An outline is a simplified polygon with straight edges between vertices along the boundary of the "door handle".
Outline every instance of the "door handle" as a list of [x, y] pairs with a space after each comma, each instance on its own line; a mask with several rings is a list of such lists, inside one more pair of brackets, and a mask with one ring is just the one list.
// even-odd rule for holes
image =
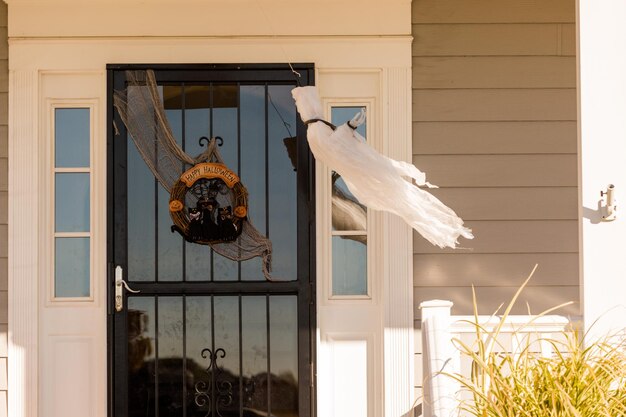
[[124, 303], [123, 290], [124, 288], [128, 291], [132, 293], [138, 293], [141, 291], [131, 289], [123, 278], [123, 271], [122, 267], [118, 265], [115, 269], [115, 310], [118, 312], [122, 311], [124, 307]]

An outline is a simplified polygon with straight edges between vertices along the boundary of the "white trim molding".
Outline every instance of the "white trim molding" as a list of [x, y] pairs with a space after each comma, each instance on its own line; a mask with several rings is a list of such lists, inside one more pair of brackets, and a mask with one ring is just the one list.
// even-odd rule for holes
[[[355, 362], [362, 356], [361, 348], [368, 349], [367, 378], [368, 384], [367, 409], [362, 409], [360, 403], [353, 408], [361, 411], [360, 417], [400, 417], [412, 415], [413, 397], [414, 343], [413, 324], [412, 231], [400, 218], [389, 214], [368, 210], [368, 274], [370, 278], [370, 300], [329, 297], [332, 271], [330, 256], [331, 215], [329, 169], [318, 162], [316, 169], [317, 190], [318, 300], [318, 357], [320, 377], [318, 381], [319, 416], [332, 417], [345, 408], [344, 399], [338, 409], [332, 401], [336, 394], [332, 389], [339, 389], [353, 401], [363, 401], [358, 395], [352, 395], [348, 388], [336, 387], [328, 379], [331, 372], [326, 368], [336, 360], [337, 335], [353, 335], [340, 349], [355, 348]], [[362, 103], [368, 105], [368, 143], [379, 151], [397, 159], [411, 162], [411, 67], [383, 68], [377, 69], [319, 70], [317, 79], [324, 107], [328, 112], [334, 103]]]
[[[412, 251], [412, 229], [399, 217], [385, 213], [383, 217], [384, 227], [384, 288], [383, 293], [384, 315], [383, 323], [384, 329], [384, 357], [385, 417], [412, 416], [414, 376], [414, 325]], [[411, 135], [411, 68], [385, 68], [383, 72], [383, 97], [386, 104], [384, 121], [383, 138], [387, 155], [395, 159], [411, 162], [412, 152]]]
[[[105, 137], [106, 63], [223, 62], [285, 62], [287, 56], [294, 62], [313, 62], [316, 67], [316, 82], [325, 102], [364, 103], [371, 107], [367, 139], [378, 150], [395, 158], [411, 161], [411, 38], [407, 36], [381, 37], [360, 37], [246, 38], [220, 39], [180, 38], [123, 38], [11, 39], [10, 50], [10, 209], [10, 288], [10, 370], [9, 408], [11, 417], [26, 417], [66, 415], [50, 387], [72, 381], [74, 369], [61, 375], [51, 363], [66, 363], [67, 345], [79, 353], [85, 365], [78, 371], [89, 374], [89, 387], [81, 387], [94, 401], [93, 406], [80, 408], [80, 417], [101, 417], [106, 415], [106, 195], [106, 142]], [[331, 234], [329, 225], [330, 189], [317, 169], [317, 291], [318, 389], [318, 416], [332, 417], [332, 396], [326, 395], [329, 360], [353, 345], [367, 361], [367, 411], [365, 417], [401, 417], [410, 412], [413, 383], [412, 235], [410, 229], [397, 217], [377, 212], [368, 215], [370, 298], [330, 300], [321, 287], [327, 278], [328, 267], [323, 239]], [[95, 182], [93, 206], [99, 208], [92, 221], [94, 244], [94, 302], [46, 304], [45, 280], [49, 278], [40, 230], [46, 208], [42, 203], [44, 182], [42, 158], [44, 133], [38, 130], [47, 99], [94, 100], [94, 152], [98, 155], [91, 170]]]
[[[317, 387], [318, 415], [328, 417], [343, 417], [345, 409], [353, 409], [353, 417], [377, 417], [383, 415], [384, 394], [382, 362], [383, 358], [381, 316], [382, 263], [379, 256], [381, 245], [381, 228], [380, 213], [368, 209], [367, 228], [367, 251], [368, 297], [332, 297], [332, 257], [331, 168], [316, 160], [316, 222], [317, 270], [318, 382]], [[355, 68], [351, 69], [318, 69], [316, 79], [326, 118], [330, 119], [331, 108], [338, 105], [366, 105], [368, 109], [367, 140], [370, 145], [381, 151], [382, 145], [381, 127], [384, 116], [381, 97], [381, 70], [377, 68]], [[332, 365], [339, 360], [343, 361], [342, 368], [346, 372], [359, 366], [365, 366], [363, 375], [366, 389], [365, 395], [360, 389], [363, 385], [353, 387], [335, 383], [331, 380], [337, 377]], [[346, 354], [352, 349], [353, 355]]]
[[[43, 271], [43, 276], [46, 287], [42, 288], [45, 307], [58, 306], [74, 306], [78, 303], [93, 302], [98, 299], [98, 286], [94, 283], [96, 244], [93, 232], [96, 228], [96, 221], [100, 218], [98, 210], [94, 203], [96, 194], [100, 191], [97, 186], [97, 176], [93, 168], [98, 154], [95, 138], [99, 132], [98, 126], [99, 104], [97, 99], [55, 99], [44, 97], [43, 101], [41, 133], [43, 139], [42, 148], [42, 169], [44, 173], [42, 180], [45, 184], [41, 203], [51, 209], [43, 211], [41, 219], [40, 240], [46, 243], [42, 249]], [[89, 238], [89, 295], [82, 297], [56, 297], [55, 292], [55, 254], [57, 237], [80, 237]], [[56, 109], [68, 109], [70, 108], [83, 108], [89, 110], [89, 166], [77, 168], [60, 168], [55, 166], [55, 113]], [[89, 230], [85, 232], [55, 232], [56, 197], [55, 192], [56, 183], [55, 177], [56, 173], [81, 173], [89, 175], [89, 209], [90, 219]]]
[[8, 237], [9, 251], [8, 267], [9, 299], [8, 327], [9, 331], [8, 374], [9, 381], [8, 402], [8, 415], [15, 417], [36, 417], [38, 413], [38, 267], [39, 183], [39, 170], [37, 164], [39, 155], [38, 142], [38, 72], [29, 70], [15, 70], [10, 72], [9, 93], [9, 229]]
[[[373, 237], [370, 232], [371, 226], [375, 220], [372, 210], [366, 209], [366, 229], [361, 231], [332, 231], [332, 201], [329, 197], [332, 193], [332, 170], [328, 167], [319, 165], [320, 174], [316, 180], [322, 181], [324, 185], [319, 188], [324, 195], [323, 219], [324, 228], [329, 229], [329, 233], [325, 231], [322, 238], [324, 242], [317, 241], [317, 245], [321, 244], [325, 251], [320, 259], [329, 260], [323, 264], [324, 271], [322, 285], [325, 293], [317, 295], [325, 297], [326, 303], [340, 305], [347, 300], [362, 300], [366, 301], [372, 299], [372, 278], [375, 274], [376, 263], [374, 261], [376, 254], [373, 243]], [[366, 235], [366, 279], [367, 293], [362, 295], [333, 295], [333, 273], [332, 236], [345, 236], [350, 234], [361, 235]], [[345, 98], [333, 98], [324, 101], [326, 119], [332, 122], [332, 109], [340, 107], [364, 107], [368, 116], [366, 126], [366, 141], [369, 136], [369, 143], [376, 142], [378, 137], [377, 130], [380, 110], [374, 97]]]

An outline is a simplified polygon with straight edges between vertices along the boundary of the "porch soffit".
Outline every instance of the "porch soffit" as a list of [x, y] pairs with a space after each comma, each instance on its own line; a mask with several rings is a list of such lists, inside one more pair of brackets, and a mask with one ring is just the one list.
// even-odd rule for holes
[[411, 2], [407, 0], [244, 0], [237, 1], [217, 0], [158, 0], [149, 2], [134, 0], [95, 0], [87, 1], [65, 0], [5, 0], [9, 5], [9, 37], [17, 38], [68, 37], [188, 37], [291, 36], [406, 36], [411, 34]]

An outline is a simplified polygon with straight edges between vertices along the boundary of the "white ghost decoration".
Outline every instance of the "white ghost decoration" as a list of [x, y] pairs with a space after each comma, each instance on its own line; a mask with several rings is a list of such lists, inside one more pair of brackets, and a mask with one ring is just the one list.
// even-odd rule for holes
[[381, 154], [367, 144], [364, 138], [356, 132], [355, 128], [365, 120], [364, 112], [357, 114], [353, 120], [334, 129], [330, 124], [322, 120], [323, 114], [319, 97], [315, 87], [299, 87], [292, 90], [292, 95], [295, 100], [297, 109], [303, 121], [308, 124], [307, 137], [310, 148], [316, 159], [324, 163], [340, 175], [353, 195], [363, 204], [369, 208], [388, 212], [398, 215], [432, 244], [441, 247], [457, 247], [459, 235], [469, 239], [473, 238], [471, 230], [463, 226], [463, 220], [456, 213], [427, 191], [418, 186], [436, 187], [426, 182], [425, 174], [409, 163], [392, 159]]

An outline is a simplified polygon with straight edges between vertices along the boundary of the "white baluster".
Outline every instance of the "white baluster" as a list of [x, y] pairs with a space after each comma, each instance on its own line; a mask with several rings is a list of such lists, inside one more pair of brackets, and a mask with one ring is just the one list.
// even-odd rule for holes
[[453, 346], [451, 342], [450, 325], [450, 313], [453, 302], [441, 300], [431, 300], [420, 304], [422, 317], [423, 363], [424, 383], [423, 381], [424, 392], [423, 417], [451, 417], [456, 407], [455, 395], [457, 390], [453, 379], [445, 375], [440, 375], [441, 370], [447, 373], [458, 373], [460, 369], [453, 369], [458, 362], [453, 360]]

